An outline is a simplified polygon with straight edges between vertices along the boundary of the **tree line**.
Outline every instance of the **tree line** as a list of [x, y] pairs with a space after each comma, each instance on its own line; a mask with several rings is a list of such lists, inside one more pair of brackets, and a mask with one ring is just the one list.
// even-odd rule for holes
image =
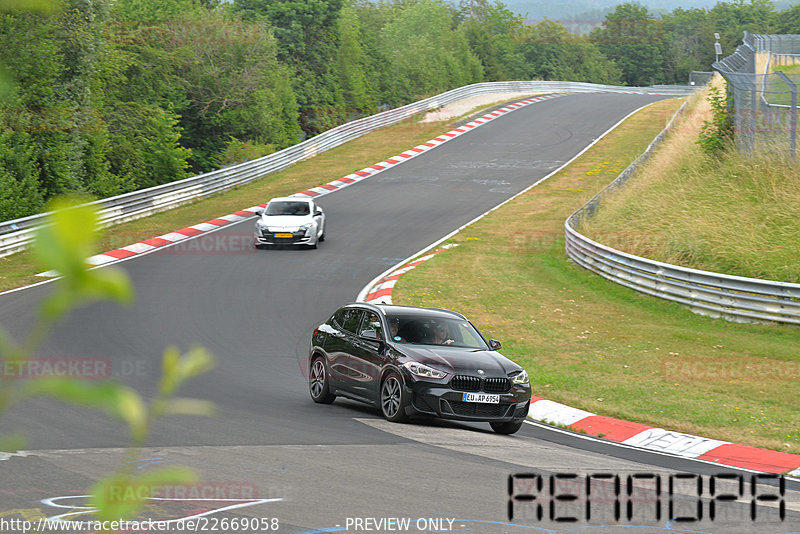
[[721, 2], [711, 9], [678, 9], [658, 17], [637, 3], [620, 4], [587, 36], [575, 36], [552, 20], [529, 26], [497, 0], [464, 0], [458, 5], [439, 0], [158, 0], [62, 0], [54, 10], [25, 11], [8, 8], [0, 13], [0, 221], [40, 213], [49, 198], [67, 193], [102, 198], [168, 182], [277, 151], [347, 121], [471, 83], [490, 81], [540, 79], [635, 85], [686, 83], [689, 70], [709, 70], [714, 57], [713, 32], [721, 32], [726, 54], [740, 41], [744, 28], [756, 33], [800, 33], [800, 5], [778, 13], [767, 0]]

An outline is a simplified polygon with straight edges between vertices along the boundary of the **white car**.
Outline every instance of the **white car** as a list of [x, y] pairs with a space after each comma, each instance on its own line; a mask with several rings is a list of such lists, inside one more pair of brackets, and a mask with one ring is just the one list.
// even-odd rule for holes
[[257, 249], [267, 245], [292, 244], [305, 245], [314, 248], [325, 239], [325, 216], [323, 210], [311, 199], [292, 197], [278, 197], [270, 200], [266, 207], [258, 210], [259, 218], [255, 224], [254, 244]]

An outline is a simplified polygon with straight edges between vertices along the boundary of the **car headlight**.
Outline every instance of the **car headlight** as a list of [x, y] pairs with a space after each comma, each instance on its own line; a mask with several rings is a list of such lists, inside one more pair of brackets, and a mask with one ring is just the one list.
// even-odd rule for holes
[[255, 226], [260, 229], [262, 229], [266, 228], [267, 225], [260, 219], [255, 222]]
[[314, 224], [309, 222], [300, 226], [297, 231], [306, 232], [311, 229], [314, 225], [312, 225]]
[[527, 372], [524, 370], [514, 375], [510, 376], [512, 384], [517, 385], [527, 384], [529, 382], [529, 378]]
[[402, 365], [403, 367], [416, 376], [427, 378], [441, 379], [446, 377], [448, 374], [417, 362], [408, 362]]

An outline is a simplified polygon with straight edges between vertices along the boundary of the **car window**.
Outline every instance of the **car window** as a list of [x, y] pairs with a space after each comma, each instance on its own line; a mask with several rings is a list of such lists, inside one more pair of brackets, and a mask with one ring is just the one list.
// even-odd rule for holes
[[335, 314], [331, 317], [331, 321], [335, 327], [343, 328], [345, 320], [345, 314], [347, 310], [341, 309], [334, 313]]
[[486, 350], [488, 347], [476, 329], [467, 321], [455, 318], [427, 317], [418, 317], [403, 315], [393, 316], [387, 314], [387, 319], [394, 330], [396, 321], [397, 325], [397, 332], [392, 332], [392, 339], [397, 342], [403, 342], [415, 344], [448, 346]]
[[357, 333], [364, 311], [356, 308], [346, 309], [344, 320], [342, 327], [346, 330], [353, 333]]
[[309, 202], [291, 201], [280, 201], [278, 202], [270, 202], [265, 211], [266, 215], [307, 215], [310, 213]]
[[367, 313], [361, 328], [362, 331], [367, 330], [373, 330], [377, 333], [378, 339], [383, 339], [383, 335], [382, 326], [380, 318], [377, 313], [371, 312], [367, 312]]

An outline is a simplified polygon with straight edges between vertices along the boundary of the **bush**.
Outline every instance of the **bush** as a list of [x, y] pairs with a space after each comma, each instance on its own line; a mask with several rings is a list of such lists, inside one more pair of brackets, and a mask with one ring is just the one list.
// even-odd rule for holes
[[733, 143], [734, 129], [734, 124], [731, 101], [727, 90], [723, 95], [718, 87], [710, 86], [708, 100], [711, 106], [713, 116], [710, 121], [704, 121], [697, 142], [706, 154], [714, 155], [726, 150]]

